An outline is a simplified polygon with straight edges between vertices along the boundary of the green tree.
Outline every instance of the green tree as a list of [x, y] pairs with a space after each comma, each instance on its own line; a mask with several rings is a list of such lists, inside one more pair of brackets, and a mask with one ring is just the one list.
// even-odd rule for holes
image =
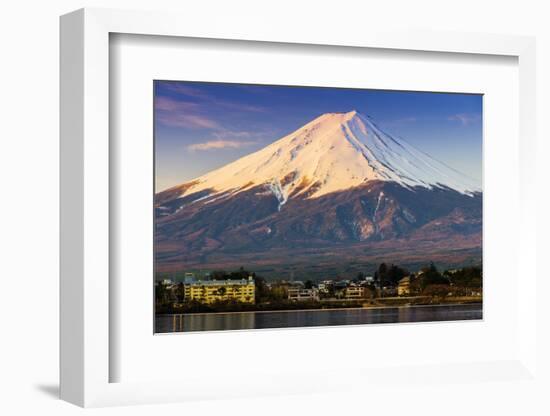
[[450, 293], [451, 289], [449, 285], [447, 284], [431, 284], [427, 286], [426, 286], [423, 291], [422, 293], [427, 296], [435, 297], [440, 298], [444, 298]]
[[255, 276], [254, 278], [255, 288], [255, 299], [256, 303], [263, 301], [268, 300], [270, 295], [270, 291], [268, 286], [266, 283], [265, 279], [259, 276]]
[[169, 292], [167, 287], [168, 286], [163, 283], [165, 282], [157, 282], [156, 286], [155, 287], [155, 299], [157, 303], [162, 304], [167, 303], [169, 299]]
[[364, 289], [364, 293], [363, 298], [368, 299], [372, 299], [374, 296], [375, 290], [369, 286], [365, 286]]
[[381, 263], [379, 266], [378, 271], [379, 278], [382, 279], [386, 277], [387, 270], [387, 266], [385, 263]]
[[390, 286], [395, 287], [401, 279], [409, 274], [407, 270], [396, 265], [392, 264], [388, 267], [386, 263], [382, 263], [379, 267], [377, 273], [375, 273], [375, 281], [376, 277], [382, 286]]
[[354, 282], [359, 282], [365, 279], [365, 274], [362, 272], [358, 272], [358, 273], [355, 279], [354, 278]]
[[453, 284], [454, 285], [469, 288], [481, 289], [482, 285], [482, 266], [473, 266], [471, 267], [465, 267], [461, 269], [451, 272], [447, 271], [445, 272], [448, 277]]
[[422, 272], [420, 276], [421, 281], [420, 285], [423, 292], [428, 285], [449, 285], [449, 280], [440, 273], [432, 261], [429, 266], [422, 269]]
[[180, 282], [177, 286], [176, 294], [177, 298], [180, 303], [184, 302], [185, 298], [185, 288], [184, 284]]
[[284, 286], [280, 285], [276, 285], [272, 287], [270, 294], [270, 299], [274, 301], [279, 301], [286, 300], [288, 297], [288, 292], [286, 288]]

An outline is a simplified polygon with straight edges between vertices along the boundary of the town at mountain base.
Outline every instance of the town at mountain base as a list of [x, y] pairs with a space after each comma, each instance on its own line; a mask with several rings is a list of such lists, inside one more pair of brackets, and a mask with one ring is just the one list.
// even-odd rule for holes
[[195, 269], [229, 270], [244, 266], [269, 278], [284, 278], [292, 275], [308, 278], [328, 273], [352, 274], [385, 260], [411, 267], [433, 261], [450, 267], [481, 263], [482, 193], [470, 179], [414, 148], [409, 144], [384, 132], [368, 117], [352, 112], [323, 115], [294, 132], [258, 151], [203, 176], [159, 193], [155, 197], [155, 263], [157, 271], [164, 272]]

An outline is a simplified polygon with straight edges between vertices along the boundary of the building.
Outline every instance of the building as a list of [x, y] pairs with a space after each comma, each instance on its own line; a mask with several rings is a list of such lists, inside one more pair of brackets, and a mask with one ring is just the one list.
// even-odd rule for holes
[[361, 299], [365, 298], [365, 287], [359, 286], [349, 286], [344, 289], [343, 297], [350, 300], [357, 299]]
[[318, 287], [319, 293], [324, 295], [328, 295], [333, 287], [333, 281], [331, 280], [325, 280], [321, 282], [320, 282], [317, 287]]
[[223, 280], [197, 281], [184, 284], [185, 297], [185, 301], [198, 301], [202, 303], [210, 304], [219, 301], [224, 301], [233, 300], [245, 303], [255, 304], [255, 284], [251, 275], [248, 280], [244, 279], [240, 280]]
[[315, 288], [307, 289], [299, 287], [288, 287], [288, 299], [295, 301], [305, 301], [312, 300], [319, 301], [319, 291]]
[[397, 292], [398, 296], [406, 296], [410, 294], [410, 285], [411, 281], [410, 276], [407, 276], [403, 278], [398, 282]]

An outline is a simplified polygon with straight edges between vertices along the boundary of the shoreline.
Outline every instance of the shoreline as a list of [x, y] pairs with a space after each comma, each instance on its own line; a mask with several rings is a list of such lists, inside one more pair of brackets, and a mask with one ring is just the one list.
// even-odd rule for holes
[[297, 309], [265, 310], [260, 310], [225, 312], [201, 312], [165, 313], [154, 313], [155, 317], [163, 317], [187, 315], [219, 315], [261, 313], [293, 312], [324, 312], [350, 310], [377, 310], [381, 309], [412, 308], [440, 307], [445, 306], [459, 306], [478, 305], [483, 306], [483, 301], [478, 302], [458, 303], [423, 304], [425, 305], [378, 305], [358, 307], [325, 308]]

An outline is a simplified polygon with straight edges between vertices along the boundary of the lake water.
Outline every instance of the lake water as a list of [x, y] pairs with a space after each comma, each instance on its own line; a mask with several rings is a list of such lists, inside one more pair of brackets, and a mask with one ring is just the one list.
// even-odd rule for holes
[[230, 330], [280, 328], [373, 324], [464, 320], [477, 320], [482, 319], [482, 304], [472, 304], [470, 305], [438, 305], [398, 307], [371, 309], [308, 310], [292, 311], [221, 313], [204, 313], [176, 315], [157, 315], [155, 319], [155, 333]]

